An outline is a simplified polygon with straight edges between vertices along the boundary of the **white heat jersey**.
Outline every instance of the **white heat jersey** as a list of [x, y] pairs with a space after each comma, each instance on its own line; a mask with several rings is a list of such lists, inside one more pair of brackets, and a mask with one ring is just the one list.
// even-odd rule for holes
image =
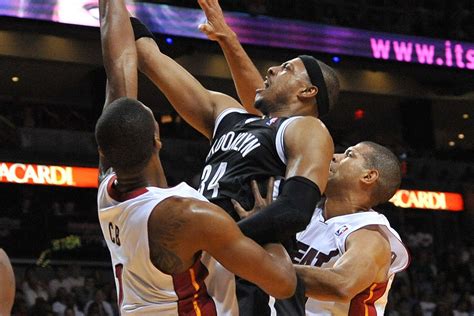
[[293, 259], [294, 263], [326, 268], [331, 268], [346, 250], [345, 243], [348, 236], [355, 231], [369, 225], [378, 225], [389, 239], [392, 253], [392, 261], [389, 271], [389, 279], [383, 283], [375, 283], [357, 295], [350, 302], [344, 303], [325, 301], [308, 298], [305, 306], [306, 315], [331, 316], [351, 316], [355, 315], [374, 316], [383, 316], [388, 294], [395, 273], [404, 270], [408, 265], [410, 260], [408, 252], [396, 231], [392, 229], [386, 217], [372, 210], [334, 217], [327, 220], [323, 219], [323, 209], [317, 208], [310, 223], [305, 230], [297, 234], [297, 253]]
[[238, 315], [238, 305], [236, 300], [234, 275], [227, 270], [208, 254], [203, 251], [200, 258], [186, 272], [170, 275], [162, 272], [155, 267], [150, 260], [147, 225], [149, 216], [156, 205], [168, 197], [177, 196], [208, 201], [199, 193], [184, 182], [173, 188], [144, 187], [125, 194], [118, 193], [112, 186], [116, 178], [113, 173], [100, 184], [98, 192], [98, 209], [100, 225], [105, 239], [110, 252], [115, 275], [115, 281], [121, 315], [185, 315], [189, 316], [224, 315]]

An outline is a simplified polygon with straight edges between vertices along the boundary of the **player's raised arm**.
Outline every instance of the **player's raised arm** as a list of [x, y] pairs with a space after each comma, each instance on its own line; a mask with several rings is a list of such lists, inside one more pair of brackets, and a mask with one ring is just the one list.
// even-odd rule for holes
[[305, 285], [306, 296], [320, 300], [324, 300], [340, 302], [345, 302], [349, 301], [356, 295], [366, 289], [373, 284], [386, 280], [391, 260], [391, 252], [389, 242], [383, 233], [376, 229], [368, 229], [364, 228], [354, 232], [347, 238], [346, 245], [347, 251], [340, 257], [332, 268], [322, 268], [310, 266], [295, 265], [296, 272], [301, 278]]
[[287, 160], [286, 179], [282, 191], [276, 201], [253, 215], [239, 222], [239, 226], [245, 235], [260, 243], [282, 241], [305, 229], [311, 219], [314, 210], [326, 188], [330, 164], [334, 150], [332, 138], [324, 125], [317, 119], [313, 117], [302, 117], [290, 122], [284, 133], [284, 146]]
[[137, 55], [133, 32], [129, 20], [129, 14], [123, 0], [99, 0], [100, 18], [100, 26], [103, 61], [107, 77], [106, 101], [106, 105], [118, 98], [123, 97], [137, 98]]
[[[100, 25], [101, 41], [103, 61], [107, 77], [106, 96], [104, 107], [119, 98], [124, 97], [137, 98], [137, 78], [138, 74], [137, 65], [137, 55], [133, 32], [129, 20], [129, 13], [125, 5], [124, 0], [99, 0], [100, 20]], [[109, 164], [105, 159], [101, 153], [99, 156], [99, 182], [103, 180], [110, 168]]]
[[[134, 26], [137, 38], [136, 45], [138, 53], [138, 65], [140, 70], [162, 91], [178, 113], [192, 126], [206, 137], [211, 138], [213, 132], [215, 119], [224, 109], [232, 107], [242, 108], [236, 100], [229, 96], [219, 93], [210, 91], [205, 88], [186, 70], [171, 58], [163, 54], [154, 40], [146, 35], [143, 37], [137, 32], [137, 26], [139, 22], [135, 20]], [[151, 34], [142, 23], [140, 28], [145, 29], [148, 34]]]
[[223, 51], [231, 72], [237, 92], [242, 103], [248, 112], [260, 115], [260, 111], [254, 107], [255, 98], [257, 89], [264, 87], [264, 81], [261, 75], [241, 45], [236, 34], [227, 24], [220, 6], [218, 0], [197, 0], [203, 10], [207, 18], [207, 23], [199, 25], [199, 30], [207, 35], [209, 39], [217, 41]]

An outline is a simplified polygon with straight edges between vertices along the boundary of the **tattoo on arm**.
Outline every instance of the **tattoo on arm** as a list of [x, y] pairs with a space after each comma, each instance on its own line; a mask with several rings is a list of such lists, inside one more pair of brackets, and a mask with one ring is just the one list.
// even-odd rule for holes
[[[182, 260], [172, 249], [174, 249], [178, 246], [177, 237], [182, 228], [187, 222], [187, 220], [183, 219], [178, 212], [174, 212], [174, 210], [172, 210], [167, 214], [168, 220], [164, 223], [159, 223], [154, 226], [153, 233], [148, 235], [150, 250], [150, 259], [155, 266], [160, 270], [166, 273], [174, 273], [183, 269], [184, 268], [184, 264]], [[149, 228], [149, 232], [151, 232], [150, 227]]]

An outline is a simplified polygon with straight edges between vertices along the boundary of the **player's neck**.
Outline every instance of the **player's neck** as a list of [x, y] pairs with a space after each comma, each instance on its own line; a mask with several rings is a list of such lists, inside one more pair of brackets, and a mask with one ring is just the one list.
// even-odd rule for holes
[[324, 209], [324, 216], [326, 220], [338, 216], [352, 214], [357, 212], [369, 210], [361, 201], [350, 197], [352, 196], [348, 195], [343, 197], [327, 197], [325, 202]]
[[167, 183], [165, 175], [160, 160], [155, 161], [157, 162], [149, 163], [142, 171], [131, 174], [117, 172], [117, 182], [116, 189], [121, 192], [129, 192], [141, 187], [147, 187], [151, 186], [163, 188], [167, 188]]
[[294, 102], [281, 107], [277, 110], [272, 111], [269, 115], [271, 117], [281, 117], [300, 116], [316, 116], [314, 107], [311, 105], [306, 104], [302, 105], [301, 102], [297, 101], [299, 102]]

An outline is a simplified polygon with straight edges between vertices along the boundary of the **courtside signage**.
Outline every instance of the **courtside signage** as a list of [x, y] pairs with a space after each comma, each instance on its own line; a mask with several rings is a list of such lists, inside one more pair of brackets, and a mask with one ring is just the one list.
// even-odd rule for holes
[[429, 209], [432, 210], [459, 211], [464, 210], [463, 200], [462, 195], [458, 193], [426, 191], [410, 190], [398, 190], [396, 194], [392, 198], [390, 202], [399, 207], [404, 208]]
[[[232, 12], [226, 12], [226, 21], [238, 35], [241, 43], [272, 47], [295, 49], [339, 55], [362, 57], [379, 60], [384, 60], [470, 70], [474, 70], [474, 43], [402, 35], [331, 26], [299, 21], [273, 18], [264, 16], [251, 16], [247, 14]], [[26, 18], [39, 19], [64, 23], [99, 27], [98, 16], [98, 6], [96, 0], [32, 0], [28, 1], [8, 0], [0, 0], [0, 15]], [[134, 15], [138, 17], [155, 33], [204, 39], [207, 37], [197, 30], [198, 25], [205, 22], [206, 18], [201, 10], [138, 1], [133, 4], [129, 4], [128, 8]]]
[[67, 166], [42, 165], [4, 162], [0, 162], [0, 182], [9, 183], [25, 184], [48, 185], [63, 186], [87, 188], [98, 188], [98, 168], [90, 168]]

